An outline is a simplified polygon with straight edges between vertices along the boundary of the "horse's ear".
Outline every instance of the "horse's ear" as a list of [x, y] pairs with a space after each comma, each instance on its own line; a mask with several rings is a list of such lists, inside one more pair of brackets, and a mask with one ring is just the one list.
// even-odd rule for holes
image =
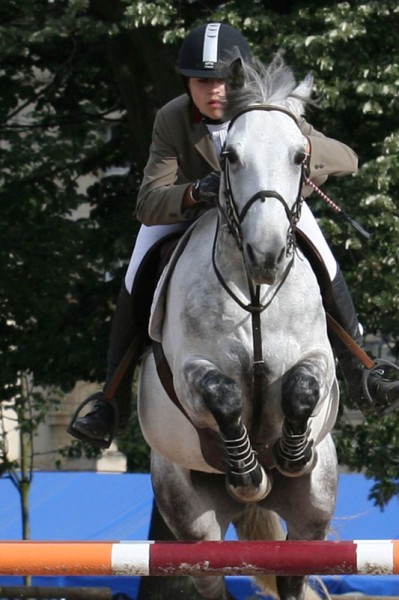
[[230, 63], [226, 79], [226, 86], [230, 89], [241, 89], [244, 85], [245, 81], [245, 77], [243, 65], [243, 61], [241, 57], [238, 57]]
[[292, 95], [300, 98], [309, 99], [311, 96], [313, 86], [314, 78], [312, 73], [308, 73], [305, 78], [298, 85], [295, 89]]
[[284, 104], [297, 118], [303, 116], [306, 105], [310, 102], [311, 98], [312, 91], [313, 85], [313, 74], [308, 74], [305, 79], [301, 81], [293, 91], [286, 100]]

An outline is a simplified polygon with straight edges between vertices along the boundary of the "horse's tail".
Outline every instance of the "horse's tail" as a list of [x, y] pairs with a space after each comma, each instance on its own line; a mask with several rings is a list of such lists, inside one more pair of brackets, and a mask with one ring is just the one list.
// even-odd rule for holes
[[[286, 536], [279, 517], [275, 512], [262, 509], [257, 504], [253, 504], [250, 509], [243, 512], [241, 517], [234, 522], [239, 540], [283, 540]], [[277, 591], [275, 575], [259, 575], [254, 578], [261, 591], [275, 598], [279, 598]]]
[[[241, 517], [233, 522], [236, 529], [239, 540], [284, 540], [286, 537], [286, 533], [282, 525], [281, 520], [275, 512], [263, 509], [254, 503], [249, 510], [243, 512]], [[274, 575], [256, 575], [255, 580], [262, 592], [277, 599], [279, 598], [276, 583], [276, 579]], [[308, 584], [305, 594], [305, 600], [320, 600], [322, 596], [318, 595]]]

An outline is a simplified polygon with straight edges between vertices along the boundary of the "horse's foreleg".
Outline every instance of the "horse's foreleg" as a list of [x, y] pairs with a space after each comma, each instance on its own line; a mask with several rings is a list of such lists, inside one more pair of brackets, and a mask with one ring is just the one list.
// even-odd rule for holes
[[[336, 452], [332, 437], [329, 433], [317, 446], [318, 457], [311, 477], [295, 478], [276, 477], [273, 502], [282, 510], [279, 512], [287, 527], [287, 540], [325, 540], [330, 530], [331, 519], [334, 513], [338, 481], [338, 469]], [[307, 577], [296, 575], [279, 575], [276, 579], [280, 600], [302, 600], [310, 598], [314, 599], [319, 598], [319, 594], [307, 592]]]
[[281, 437], [274, 447], [277, 468], [285, 475], [294, 477], [306, 474], [312, 470], [317, 456], [313, 447], [313, 441], [309, 439], [310, 435], [309, 420], [320, 398], [325, 373], [326, 361], [320, 358], [308, 359], [299, 363], [285, 375], [282, 387], [282, 409], [285, 416]]
[[223, 373], [212, 363], [203, 358], [187, 363], [184, 370], [192, 398], [200, 400], [200, 404], [211, 414], [217, 425], [228, 456], [226, 468], [227, 488], [231, 495], [240, 502], [257, 502], [263, 499], [271, 490], [271, 481], [258, 461], [251, 445], [248, 434], [241, 417], [242, 409], [242, 396], [238, 385], [233, 379]]

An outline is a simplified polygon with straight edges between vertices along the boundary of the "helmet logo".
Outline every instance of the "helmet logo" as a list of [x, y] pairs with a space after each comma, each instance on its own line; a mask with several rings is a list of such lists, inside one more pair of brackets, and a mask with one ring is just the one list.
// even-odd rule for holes
[[202, 25], [193, 30], [186, 38], [183, 43], [180, 50], [178, 62], [178, 69], [181, 74], [186, 77], [193, 77], [216, 78], [221, 77], [217, 66], [224, 60], [228, 60], [231, 52], [233, 48], [237, 47], [244, 60], [250, 59], [251, 53], [246, 40], [240, 32], [227, 24], [214, 22]]
[[218, 55], [219, 33], [221, 25], [220, 23], [211, 23], [207, 25], [204, 33], [203, 48], [203, 54], [202, 58], [203, 60], [204, 68], [212, 68], [206, 65], [214, 64], [218, 59]]

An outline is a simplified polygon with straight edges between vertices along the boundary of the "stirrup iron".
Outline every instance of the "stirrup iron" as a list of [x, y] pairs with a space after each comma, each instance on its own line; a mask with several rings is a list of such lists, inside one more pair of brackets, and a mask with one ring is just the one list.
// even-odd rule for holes
[[[362, 378], [362, 389], [367, 407], [366, 405], [365, 410], [369, 409], [370, 414], [377, 413], [388, 414], [392, 411], [389, 412], [390, 404], [382, 405], [376, 403], [372, 398], [369, 391], [368, 381], [371, 374], [378, 371], [383, 368], [382, 376], [385, 371], [384, 366], [387, 367], [387, 370], [395, 370], [399, 372], [399, 366], [389, 361], [384, 359], [379, 358], [374, 360], [374, 364], [372, 368], [363, 371]], [[396, 407], [393, 407], [392, 412], [394, 411]]]
[[115, 436], [119, 420], [119, 410], [115, 399], [104, 400], [109, 404], [114, 414], [112, 430], [109, 435], [101, 439], [92, 438], [88, 435], [83, 433], [75, 428], [75, 423], [81, 411], [85, 406], [93, 401], [93, 397], [88, 397], [78, 406], [72, 417], [66, 432], [73, 437], [98, 449], [104, 450], [109, 448]]

